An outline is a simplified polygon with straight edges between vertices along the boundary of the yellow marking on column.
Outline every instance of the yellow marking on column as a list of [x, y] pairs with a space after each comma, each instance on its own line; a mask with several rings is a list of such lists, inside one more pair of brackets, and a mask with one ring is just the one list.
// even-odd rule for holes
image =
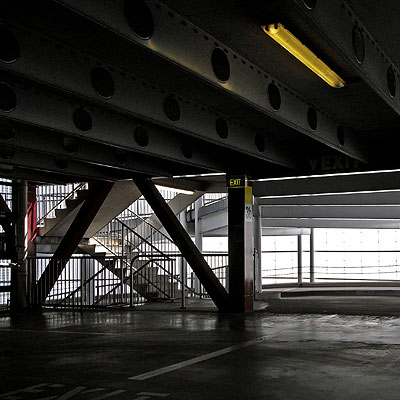
[[245, 189], [245, 204], [253, 204], [252, 187], [250, 186], [246, 186]]

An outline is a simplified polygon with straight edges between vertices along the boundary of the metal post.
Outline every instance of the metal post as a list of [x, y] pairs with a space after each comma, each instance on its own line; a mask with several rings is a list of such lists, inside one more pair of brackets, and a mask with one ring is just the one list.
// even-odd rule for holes
[[[181, 293], [181, 309], [186, 309], [186, 300], [185, 287], [186, 283], [187, 263], [183, 256], [182, 256], [180, 260], [180, 272], [182, 284]], [[186, 210], [185, 210], [180, 213], [179, 218], [180, 221], [184, 229], [187, 231]], [[174, 285], [174, 283], [172, 280], [172, 285]]]
[[[203, 235], [200, 228], [199, 210], [204, 204], [204, 195], [199, 198], [199, 199], [195, 201], [194, 206], [195, 206], [194, 211], [195, 234], [195, 243], [197, 247], [202, 254], [203, 250]], [[200, 284], [199, 280], [195, 274], [194, 277], [194, 289], [196, 293], [200, 293]]]
[[310, 283], [314, 283], [315, 279], [315, 261], [314, 254], [315, 256], [314, 239], [314, 228], [311, 228], [310, 239]]
[[302, 246], [302, 236], [301, 234], [297, 236], [298, 240], [297, 242], [298, 244], [297, 252], [298, 258], [298, 284], [301, 285], [302, 285], [302, 255], [303, 251]]
[[27, 181], [18, 181], [13, 183], [13, 212], [16, 212], [17, 216], [16, 227], [16, 240], [17, 264], [14, 268], [14, 272], [12, 281], [13, 297], [12, 305], [13, 309], [19, 309], [27, 306], [27, 301], [26, 297], [27, 289], [27, 281], [26, 256], [27, 248], [26, 237], [27, 227], [26, 223], [27, 203]]
[[260, 206], [255, 205], [253, 211], [254, 216], [253, 223], [254, 250], [254, 287], [255, 291], [254, 292], [255, 296], [262, 291], [262, 273], [261, 269], [262, 265], [261, 266], [262, 246], [262, 235], [261, 216], [260, 218], [261, 213]]

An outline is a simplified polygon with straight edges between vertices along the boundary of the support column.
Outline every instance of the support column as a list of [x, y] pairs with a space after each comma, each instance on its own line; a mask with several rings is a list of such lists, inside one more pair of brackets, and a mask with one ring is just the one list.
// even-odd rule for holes
[[14, 260], [11, 275], [11, 297], [10, 302], [12, 311], [19, 310], [27, 306], [27, 301], [26, 297], [27, 293], [27, 268], [26, 264], [27, 246], [27, 223], [26, 219], [27, 209], [27, 185], [26, 181], [14, 181], [12, 187], [12, 203], [13, 215], [16, 216], [15, 242], [16, 256], [16, 260]]
[[243, 175], [241, 176], [231, 176], [227, 178], [228, 192], [228, 233], [229, 265], [229, 307], [232, 312], [249, 312], [253, 311], [254, 290], [254, 273], [253, 250], [253, 209], [252, 188], [247, 185], [247, 177]]
[[261, 212], [261, 207], [255, 204], [253, 213], [254, 215], [253, 226], [254, 248], [254, 282], [255, 296], [262, 292], [262, 235]]
[[310, 283], [314, 283], [315, 279], [315, 260], [314, 255], [315, 257], [314, 238], [314, 228], [311, 228], [310, 239]]
[[220, 311], [225, 311], [227, 305], [228, 295], [225, 289], [213, 272], [198, 249], [193, 242], [190, 237], [179, 222], [171, 209], [162, 197], [151, 180], [137, 177], [133, 180], [154, 211], [156, 215], [189, 264]]
[[113, 185], [111, 182], [96, 182], [91, 186], [86, 199], [82, 205], [72, 223], [60, 243], [48, 265], [37, 283], [35, 297], [39, 304], [44, 303], [46, 299], [79, 243], [83, 237], [103, 203], [107, 197]]
[[[199, 209], [203, 206], [204, 202], [204, 197], [202, 196], [197, 200], [195, 202], [194, 214], [195, 232], [195, 243], [198, 249], [202, 254], [203, 251], [203, 235], [200, 228]], [[200, 293], [200, 283], [198, 278], [195, 274], [194, 277], [194, 289], [196, 293]]]
[[298, 260], [298, 283], [301, 287], [303, 278], [302, 273], [303, 262], [302, 258], [303, 254], [302, 241], [302, 234], [298, 235], [297, 236], [298, 241], [297, 239], [298, 246], [297, 250]]
[[[181, 308], [184, 309], [186, 308], [186, 292], [185, 285], [187, 281], [187, 264], [186, 260], [182, 257], [180, 259], [180, 274], [182, 282], [181, 304]], [[183, 228], [187, 231], [187, 230], [186, 209], [179, 214], [179, 219], [181, 224]]]

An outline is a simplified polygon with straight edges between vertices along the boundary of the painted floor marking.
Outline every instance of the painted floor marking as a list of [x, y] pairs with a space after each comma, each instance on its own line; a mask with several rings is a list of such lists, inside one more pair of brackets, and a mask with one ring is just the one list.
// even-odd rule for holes
[[192, 365], [235, 351], [255, 344], [265, 340], [270, 336], [264, 336], [236, 345], [232, 346], [213, 352], [200, 356], [181, 362], [146, 373], [134, 376], [127, 379], [133, 380], [137, 380], [142, 381], [157, 376]]

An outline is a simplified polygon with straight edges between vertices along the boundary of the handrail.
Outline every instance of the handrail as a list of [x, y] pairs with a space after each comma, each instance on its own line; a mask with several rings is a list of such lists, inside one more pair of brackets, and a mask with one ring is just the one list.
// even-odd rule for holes
[[86, 183], [81, 183], [70, 192], [66, 195], [55, 205], [43, 216], [38, 220], [37, 221], [37, 225], [38, 225], [52, 212], [59, 207], [60, 203], [61, 204], [69, 198], [77, 191], [83, 187]]
[[[174, 244], [174, 243], [171, 239], [171, 238], [164, 234], [162, 231], [155, 227], [145, 219], [139, 215], [135, 212], [128, 208], [124, 211], [128, 211], [132, 214], [137, 218], [139, 219], [144, 223], [161, 235], [171, 243]], [[119, 219], [117, 216], [116, 219]]]
[[[158, 252], [163, 255], [167, 257], [168, 257], [168, 254], [162, 251], [155, 246], [145, 238], [134, 230], [134, 229], [131, 228], [117, 217], [114, 219], [116, 220], [130, 232], [137, 236], [139, 238], [145, 243]], [[160, 233], [165, 237], [172, 243], [174, 243], [172, 241], [160, 232], [150, 224], [148, 224], [151, 228], [156, 230], [156, 231]]]
[[[149, 258], [149, 262], [155, 261], [159, 261], [158, 256], [150, 253], [142, 253], [133, 257], [130, 263], [130, 267], [133, 268], [133, 263], [137, 260], [142, 257]], [[202, 295], [202, 293], [198, 293], [193, 289], [188, 286], [183, 280], [178, 278], [168, 271], [161, 266], [158, 266], [166, 272], [168, 272], [173, 280], [175, 280], [181, 284], [188, 290], [192, 293], [196, 295]], [[228, 256], [228, 253], [213, 253], [202, 253], [204, 257], [211, 256]], [[182, 253], [169, 253], [169, 257], [183, 257]], [[210, 267], [212, 271], [224, 268], [224, 267], [213, 267], [215, 268]], [[139, 273], [141, 275], [139, 271], [143, 268], [138, 268], [140, 269], [135, 269], [135, 273]], [[170, 260], [175, 261], [173, 258]]]

